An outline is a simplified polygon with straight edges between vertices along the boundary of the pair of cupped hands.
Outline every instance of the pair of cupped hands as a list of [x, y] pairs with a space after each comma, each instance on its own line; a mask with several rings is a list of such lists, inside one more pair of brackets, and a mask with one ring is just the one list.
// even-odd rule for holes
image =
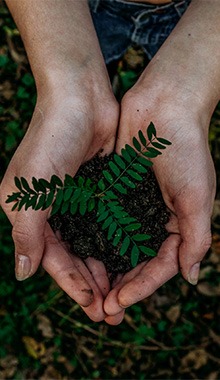
[[[0, 199], [1, 205], [13, 226], [12, 235], [15, 246], [15, 272], [18, 280], [23, 280], [34, 274], [40, 263], [64, 291], [79, 304], [92, 321], [105, 321], [111, 325], [117, 325], [123, 320], [125, 309], [135, 303], [149, 296], [164, 283], [181, 271], [184, 278], [192, 284], [197, 284], [200, 264], [211, 243], [210, 222], [215, 191], [215, 175], [208, 144], [208, 130], [210, 115], [189, 89], [155, 76], [151, 70], [147, 68], [138, 81], [124, 96], [120, 105], [115, 99], [108, 79], [88, 77], [73, 85], [67, 79], [53, 85], [42, 84], [42, 88], [38, 89], [38, 98], [35, 110], [28, 130], [11, 161], [0, 186]], [[11, 204], [6, 204], [7, 195], [15, 191], [14, 176], [23, 177], [30, 181], [31, 177], [50, 179], [51, 175], [55, 174], [63, 178], [66, 173], [74, 175], [82, 163], [90, 159], [97, 153], [108, 154], [115, 149], [119, 152], [126, 143], [130, 143], [140, 129], [144, 132], [151, 121], [155, 124], [158, 136], [169, 139], [172, 143], [161, 156], [155, 158], [153, 167], [163, 195], [164, 201], [172, 213], [167, 228], [170, 233], [167, 239], [162, 245], [157, 256], [147, 263], [142, 263], [124, 275], [119, 276], [111, 287], [104, 263], [88, 258], [85, 262], [70, 253], [51, 229], [47, 221], [51, 210], [39, 211], [29, 210], [11, 211]]]

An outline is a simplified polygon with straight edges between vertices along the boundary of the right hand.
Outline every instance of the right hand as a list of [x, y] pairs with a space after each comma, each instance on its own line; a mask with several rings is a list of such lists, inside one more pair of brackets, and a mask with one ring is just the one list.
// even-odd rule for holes
[[[109, 153], [114, 149], [116, 132], [118, 121], [118, 104], [108, 87], [99, 89], [98, 93], [94, 94], [90, 86], [88, 91], [85, 84], [85, 89], [78, 88], [78, 95], [70, 95], [60, 86], [58, 90], [46, 91], [38, 97], [37, 104], [28, 131], [13, 157], [6, 172], [0, 187], [0, 204], [13, 226], [12, 234], [15, 247], [15, 268], [17, 279], [22, 281], [35, 273], [41, 261], [44, 268], [67, 294], [83, 307], [88, 316], [95, 321], [103, 320], [105, 316], [103, 309], [103, 301], [110, 289], [109, 281], [103, 264], [91, 259], [86, 264], [77, 257], [69, 253], [53, 232], [47, 221], [50, 210], [40, 211], [35, 211], [31, 209], [11, 212], [12, 204], [6, 204], [7, 195], [15, 191], [14, 177], [24, 177], [30, 182], [32, 177], [50, 179], [54, 173], [64, 179], [65, 172], [73, 176], [83, 162], [90, 159], [102, 149], [105, 154]], [[121, 312], [116, 318], [120, 318], [125, 313]]]

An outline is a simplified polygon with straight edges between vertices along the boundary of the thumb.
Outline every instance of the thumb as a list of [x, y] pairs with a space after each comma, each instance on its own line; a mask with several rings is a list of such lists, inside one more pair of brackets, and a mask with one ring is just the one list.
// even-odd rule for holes
[[43, 255], [44, 249], [44, 232], [46, 220], [45, 212], [30, 210], [26, 211], [22, 211], [18, 212], [13, 226], [12, 233], [12, 237], [14, 242], [15, 248], [15, 274], [16, 278], [20, 281], [24, 280], [33, 275], [36, 271], [41, 261]]

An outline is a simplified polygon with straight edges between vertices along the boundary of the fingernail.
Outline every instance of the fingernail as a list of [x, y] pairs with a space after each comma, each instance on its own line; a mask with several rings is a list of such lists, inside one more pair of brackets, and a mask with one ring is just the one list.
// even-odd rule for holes
[[199, 275], [200, 269], [200, 262], [197, 263], [192, 266], [188, 276], [188, 282], [193, 285], [196, 285], [198, 282]]
[[125, 309], [131, 306], [132, 305], [123, 305], [119, 303], [119, 306], [123, 309]]
[[28, 278], [30, 274], [31, 267], [31, 263], [29, 257], [24, 255], [16, 255], [16, 271], [15, 275], [17, 280], [20, 281], [22, 281]]

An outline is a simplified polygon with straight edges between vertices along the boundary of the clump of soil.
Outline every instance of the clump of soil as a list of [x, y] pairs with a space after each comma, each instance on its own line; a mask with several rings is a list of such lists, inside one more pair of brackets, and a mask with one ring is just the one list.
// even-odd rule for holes
[[[132, 269], [130, 258], [130, 250], [123, 256], [119, 256], [120, 244], [115, 248], [111, 242], [107, 240], [106, 231], [101, 229], [101, 223], [97, 223], [96, 219], [96, 209], [91, 212], [86, 213], [83, 217], [78, 214], [73, 216], [68, 212], [63, 215], [57, 214], [50, 218], [49, 222], [54, 231], [59, 231], [62, 239], [67, 245], [72, 253], [77, 255], [84, 260], [90, 256], [104, 263], [108, 273], [115, 278], [118, 273], [125, 273]], [[128, 189], [128, 193], [125, 195], [118, 193], [119, 201], [130, 215], [136, 218], [143, 225], [137, 233], [146, 233], [151, 235], [151, 239], [146, 242], [146, 246], [153, 249], [157, 252], [163, 242], [168, 236], [165, 226], [169, 219], [170, 214], [163, 200], [160, 189], [157, 182], [153, 171], [149, 169], [142, 182], [136, 182], [136, 189]], [[79, 175], [91, 179], [93, 183], [97, 183], [102, 176], [102, 170], [109, 169], [108, 163], [112, 156], [104, 157], [96, 157], [81, 166], [75, 178]], [[139, 262], [151, 259], [144, 254], [140, 254]]]

